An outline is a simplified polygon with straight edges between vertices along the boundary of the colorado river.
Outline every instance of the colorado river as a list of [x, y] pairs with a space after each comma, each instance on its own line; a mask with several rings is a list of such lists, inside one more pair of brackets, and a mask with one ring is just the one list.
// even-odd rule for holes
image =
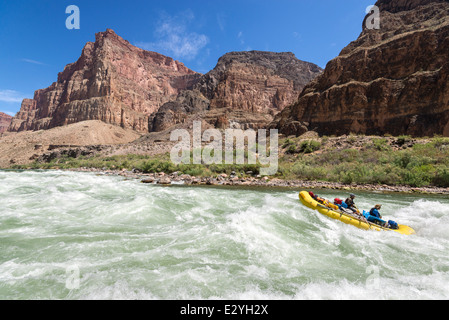
[[[143, 185], [137, 180], [125, 180], [121, 177], [59, 171], [35, 172], [0, 171], [0, 299], [374, 299], [449, 299], [449, 198], [442, 196], [428, 196], [370, 193], [357, 193], [356, 204], [361, 208], [369, 210], [376, 203], [382, 204], [382, 216], [413, 227], [418, 234], [405, 236], [392, 232], [364, 231], [328, 218], [301, 205], [298, 199], [299, 190], [239, 188]], [[315, 190], [319, 195], [330, 199], [347, 197], [345, 192]]]

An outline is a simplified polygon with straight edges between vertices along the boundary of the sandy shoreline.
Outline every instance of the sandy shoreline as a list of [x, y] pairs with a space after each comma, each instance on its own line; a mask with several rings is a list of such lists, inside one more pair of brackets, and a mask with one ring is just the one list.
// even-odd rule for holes
[[230, 176], [223, 174], [216, 177], [196, 177], [184, 174], [172, 173], [173, 174], [157, 173], [145, 174], [140, 172], [123, 170], [105, 170], [93, 168], [78, 168], [74, 169], [68, 169], [65, 171], [86, 172], [91, 172], [99, 174], [112, 175], [120, 176], [131, 179], [139, 179], [142, 183], [164, 185], [196, 185], [227, 186], [279, 188], [314, 189], [328, 189], [352, 191], [363, 191], [393, 193], [424, 194], [432, 194], [449, 195], [449, 188], [431, 187], [390, 186], [388, 185], [374, 185], [370, 184], [362, 185], [347, 185], [341, 183], [318, 181], [284, 180], [276, 178], [260, 177], [244, 177]]

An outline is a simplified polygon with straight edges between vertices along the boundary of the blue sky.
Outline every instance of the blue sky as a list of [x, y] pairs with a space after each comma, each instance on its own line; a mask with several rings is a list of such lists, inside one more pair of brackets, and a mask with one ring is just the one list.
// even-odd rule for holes
[[[120, 1], [116, 0], [0, 0], [0, 111], [13, 114], [19, 111], [22, 98], [32, 98], [35, 90], [47, 87], [57, 80], [57, 75], [69, 63], [76, 62], [86, 42], [95, 40], [95, 33], [111, 28], [119, 35], [133, 44], [145, 49], [159, 52], [180, 61], [195, 71], [205, 73], [214, 68], [219, 57], [231, 51], [261, 50], [279, 52], [293, 52], [298, 59], [315, 63], [324, 68], [327, 62], [338, 55], [345, 46], [357, 38], [361, 31], [366, 8], [376, 2], [372, 0], [318, 0], [314, 1], [296, 0], [167, 0], [163, 1], [143, 0]], [[66, 7], [74, 4], [80, 9], [80, 30], [70, 30], [66, 28]]]

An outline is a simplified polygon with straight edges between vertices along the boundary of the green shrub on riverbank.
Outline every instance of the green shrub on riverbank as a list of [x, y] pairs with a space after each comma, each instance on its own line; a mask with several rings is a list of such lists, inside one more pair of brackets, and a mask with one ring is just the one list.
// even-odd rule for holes
[[233, 172], [240, 176], [257, 175], [260, 171], [260, 164], [227, 165], [221, 164], [204, 165], [196, 164], [185, 164], [175, 165], [170, 159], [170, 155], [166, 154], [157, 156], [151, 156], [130, 154], [128, 155], [122, 155], [103, 157], [100, 156], [75, 158], [65, 157], [55, 159], [48, 163], [35, 162], [29, 165], [16, 165], [11, 168], [16, 169], [45, 169], [43, 170], [53, 169], [92, 168], [106, 170], [136, 170], [143, 173], [157, 173], [161, 172], [168, 173], [178, 172], [181, 174], [187, 174], [199, 177], [205, 177], [216, 176], [224, 173], [229, 175]]
[[[327, 149], [323, 152], [306, 155], [298, 155], [292, 156], [287, 153], [281, 161], [281, 167], [279, 174], [285, 179], [318, 180], [333, 182], [341, 182], [347, 184], [371, 184], [408, 185], [414, 187], [432, 186], [449, 187], [449, 139], [437, 137], [432, 139], [425, 143], [416, 143], [410, 148], [394, 150], [388, 140], [383, 138], [366, 139], [359, 144], [364, 146], [360, 148]], [[394, 141], [400, 147], [410, 141], [411, 137], [403, 136]]]
[[[311, 180], [337, 182], [348, 184], [372, 184], [405, 185], [416, 187], [430, 186], [449, 187], [449, 138], [438, 137], [431, 139], [416, 140], [408, 136], [402, 136], [397, 138], [387, 137], [375, 137], [371, 138], [360, 136], [350, 135], [347, 139], [323, 137], [318, 139], [302, 140], [298, 138], [290, 138], [280, 142], [281, 156], [279, 160], [279, 168], [276, 178], [295, 180]], [[92, 168], [112, 170], [130, 170], [134, 169], [144, 173], [162, 172], [169, 173], [177, 172], [199, 177], [207, 177], [225, 173], [229, 175], [233, 172], [240, 176], [258, 175], [260, 171], [260, 165], [233, 165], [215, 164], [209, 165], [187, 164], [176, 165], [171, 162], [169, 154], [154, 156], [138, 155], [131, 154], [105, 157], [100, 156], [72, 158], [67, 157], [55, 159], [49, 163], [43, 163], [35, 162], [30, 165], [12, 167], [18, 169], [51, 169]]]

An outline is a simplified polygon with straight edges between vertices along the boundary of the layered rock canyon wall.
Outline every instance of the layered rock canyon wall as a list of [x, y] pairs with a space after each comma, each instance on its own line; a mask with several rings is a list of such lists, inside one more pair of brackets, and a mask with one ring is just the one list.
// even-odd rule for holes
[[96, 41], [87, 43], [78, 61], [66, 66], [63, 72], [59, 73], [58, 80], [49, 87], [35, 92], [34, 99], [24, 101], [20, 111], [13, 121], [9, 131], [18, 131], [46, 129], [87, 120], [98, 120], [142, 132], [148, 132], [148, 117], [164, 103], [176, 97], [180, 91], [191, 88], [201, 75], [189, 69], [179, 62], [155, 52], [146, 51], [133, 46], [109, 29], [96, 35]]
[[6, 131], [10, 125], [11, 121], [12, 121], [12, 117], [7, 114], [0, 112], [0, 134]]
[[251, 51], [247, 52], [231, 52], [221, 57], [214, 69], [200, 78], [189, 95], [197, 98], [184, 99], [185, 93], [179, 98], [185, 102], [180, 104], [169, 103], [161, 107], [158, 113], [154, 115], [150, 125], [150, 130], [159, 131], [179, 123], [186, 122], [190, 115], [202, 112], [201, 118], [213, 126], [219, 128], [234, 128], [249, 129], [266, 128], [276, 114], [287, 106], [295, 102], [305, 85], [321, 73], [322, 69], [314, 64], [297, 59], [293, 53], [279, 53], [259, 51]]
[[174, 125], [187, 121], [191, 115], [201, 113], [206, 121], [215, 127], [230, 127], [254, 128], [265, 127], [273, 120], [273, 116], [286, 106], [296, 101], [303, 87], [311, 80], [323, 71], [316, 65], [298, 60], [292, 53], [278, 53], [254, 51], [250, 52], [232, 52], [220, 58], [215, 69], [205, 75], [194, 72], [181, 63], [163, 55], [137, 48], [109, 29], [96, 35], [96, 41], [86, 44], [78, 61], [66, 66], [63, 72], [59, 73], [57, 81], [48, 88], [36, 91], [33, 99], [25, 99], [22, 104], [22, 108], [14, 118], [8, 130], [12, 132], [47, 129], [88, 120], [97, 120], [142, 132], [162, 131]]
[[329, 62], [324, 72], [307, 86], [296, 103], [286, 109], [277, 116], [271, 127], [280, 129], [281, 133], [299, 135], [308, 130], [314, 130], [324, 135], [356, 133], [381, 135], [386, 134], [398, 135], [405, 134], [416, 136], [449, 135], [449, 1], [432, 0], [380, 0], [376, 4], [380, 9], [380, 29], [367, 29], [363, 23], [364, 29], [358, 39], [344, 48], [338, 57]]

